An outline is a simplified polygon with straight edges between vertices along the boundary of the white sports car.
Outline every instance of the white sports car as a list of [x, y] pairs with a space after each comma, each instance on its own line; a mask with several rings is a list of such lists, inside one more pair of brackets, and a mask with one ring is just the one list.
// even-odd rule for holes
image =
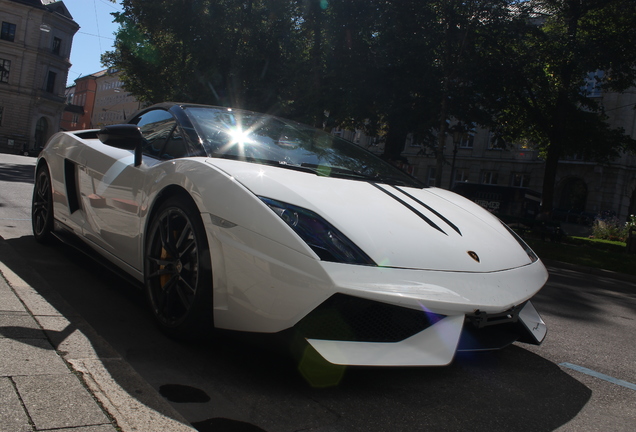
[[212, 324], [217, 328], [272, 333], [294, 328], [328, 362], [348, 365], [446, 365], [458, 351], [498, 349], [518, 340], [539, 345], [546, 335], [546, 326], [529, 300], [547, 281], [547, 270], [530, 248], [510, 229], [483, 208], [447, 190], [425, 187], [413, 178], [356, 145], [316, 129], [268, 115], [233, 109], [166, 102], [143, 110], [126, 125], [115, 125], [96, 130], [57, 133], [48, 141], [37, 162], [32, 214], [34, 237], [43, 242], [53, 237], [76, 239], [143, 285], [156, 320], [165, 331], [188, 336]]

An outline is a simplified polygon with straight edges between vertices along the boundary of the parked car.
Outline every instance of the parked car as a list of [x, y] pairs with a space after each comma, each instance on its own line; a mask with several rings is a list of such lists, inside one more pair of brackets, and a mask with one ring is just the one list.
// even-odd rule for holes
[[499, 349], [517, 340], [537, 344], [545, 338], [546, 326], [530, 301], [548, 279], [546, 269], [529, 247], [497, 218], [478, 205], [450, 191], [428, 187], [355, 144], [310, 127], [270, 115], [219, 107], [164, 102], [141, 111], [127, 124], [76, 132], [59, 132], [50, 139], [38, 158], [32, 209], [34, 237], [43, 243], [55, 237], [89, 246], [90, 251], [134, 279], [144, 289], [156, 321], [168, 333], [189, 336], [209, 327], [252, 332], [275, 333], [294, 328], [329, 363], [352, 365], [444, 365], [450, 363], [457, 351]]

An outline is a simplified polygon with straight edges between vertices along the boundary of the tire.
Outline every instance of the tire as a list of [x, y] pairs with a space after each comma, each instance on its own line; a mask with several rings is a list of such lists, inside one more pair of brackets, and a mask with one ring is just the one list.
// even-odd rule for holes
[[32, 230], [36, 241], [44, 244], [51, 241], [54, 224], [53, 205], [51, 179], [48, 169], [46, 165], [42, 165], [37, 169], [32, 200]]
[[151, 222], [146, 236], [145, 255], [145, 289], [149, 305], [156, 321], [162, 330], [171, 336], [187, 340], [194, 340], [210, 334], [212, 327], [212, 276], [210, 258], [206, 235], [199, 211], [193, 203], [183, 197], [171, 197], [161, 204]]

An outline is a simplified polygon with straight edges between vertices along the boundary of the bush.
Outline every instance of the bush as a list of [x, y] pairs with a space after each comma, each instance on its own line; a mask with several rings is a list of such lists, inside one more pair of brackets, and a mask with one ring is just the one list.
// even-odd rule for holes
[[622, 224], [616, 216], [599, 215], [595, 220], [592, 227], [592, 237], [598, 239], [626, 242], [631, 227], [636, 227], [636, 215], [630, 215], [626, 223]]

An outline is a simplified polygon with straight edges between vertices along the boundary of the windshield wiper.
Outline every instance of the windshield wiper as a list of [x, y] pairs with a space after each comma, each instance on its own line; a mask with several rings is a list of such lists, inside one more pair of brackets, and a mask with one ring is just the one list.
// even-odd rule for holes
[[323, 165], [312, 164], [306, 163], [301, 163], [300, 167], [314, 170], [318, 175], [326, 176], [331, 177], [348, 178], [352, 178], [368, 180], [374, 180], [374, 177], [363, 173], [346, 168], [340, 167], [335, 167]]
[[312, 164], [302, 163], [301, 167], [314, 169], [319, 172], [318, 174], [332, 177], [356, 179], [395, 185], [408, 185], [408, 182], [403, 179], [396, 177], [379, 173], [373, 175], [367, 174], [341, 167], [335, 167], [323, 166]]

